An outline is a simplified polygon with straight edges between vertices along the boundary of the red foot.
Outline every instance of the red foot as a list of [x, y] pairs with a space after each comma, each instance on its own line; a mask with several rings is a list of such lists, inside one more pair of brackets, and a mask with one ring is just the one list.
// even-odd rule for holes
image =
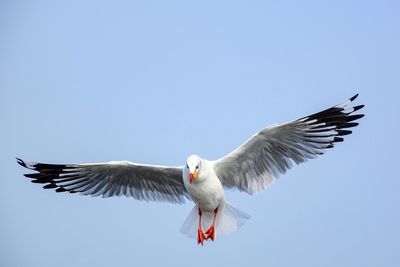
[[206, 240], [211, 239], [213, 242], [215, 238], [215, 232], [214, 225], [210, 225], [212, 226], [207, 230], [205, 234], [206, 234], [207, 238], [205, 239], [208, 239]]
[[197, 244], [199, 244], [203, 245], [204, 240], [208, 239], [207, 238], [206, 236], [203, 232], [201, 228], [202, 227], [198, 227], [198, 233]]

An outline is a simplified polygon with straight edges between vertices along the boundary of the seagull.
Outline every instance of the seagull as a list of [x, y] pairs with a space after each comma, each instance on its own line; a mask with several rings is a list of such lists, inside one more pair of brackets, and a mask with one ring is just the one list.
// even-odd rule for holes
[[79, 193], [85, 195], [108, 197], [115, 196], [124, 196], [146, 201], [160, 201], [176, 203], [184, 203], [185, 199], [193, 201], [195, 205], [180, 229], [182, 233], [197, 240], [197, 244], [203, 245], [205, 241], [210, 239], [214, 241], [217, 233], [223, 235], [229, 234], [241, 227], [250, 216], [227, 202], [224, 193], [224, 189], [237, 189], [252, 195], [267, 188], [282, 174], [292, 167], [293, 163], [299, 164], [323, 154], [328, 149], [333, 148], [335, 143], [343, 142], [343, 136], [353, 133], [348, 129], [358, 125], [356, 121], [365, 115], [353, 113], [364, 107], [364, 105], [351, 105], [357, 97], [358, 93], [343, 103], [322, 111], [287, 123], [273, 125], [263, 129], [255, 134], [235, 150], [227, 155], [217, 160], [207, 160], [195, 155], [189, 155], [184, 166], [160, 166], [135, 163], [127, 161], [112, 161], [104, 163], [69, 164], [51, 164], [27, 162], [17, 158], [17, 162], [24, 167], [37, 172], [24, 175], [34, 183], [44, 184], [43, 189], [53, 189], [57, 192]]

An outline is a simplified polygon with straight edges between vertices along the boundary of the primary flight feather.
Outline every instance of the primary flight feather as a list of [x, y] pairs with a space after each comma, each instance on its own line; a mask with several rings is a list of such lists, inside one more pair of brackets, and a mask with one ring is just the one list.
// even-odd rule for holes
[[[299, 164], [323, 154], [325, 150], [333, 147], [336, 142], [343, 142], [343, 136], [353, 133], [348, 129], [358, 125], [356, 121], [365, 115], [353, 114], [365, 105], [352, 106], [352, 102], [359, 96], [355, 95], [343, 103], [317, 113], [283, 124], [270, 126], [257, 133], [234, 151], [222, 158], [214, 161], [203, 159], [196, 155], [192, 155], [188, 157], [184, 166], [172, 167], [140, 164], [127, 161], [113, 161], [105, 163], [73, 164], [49, 164], [26, 162], [17, 158], [18, 164], [37, 172], [24, 175], [32, 179], [33, 183], [45, 184], [43, 188], [54, 189], [58, 192], [80, 193], [87, 195], [108, 197], [125, 195], [139, 200], [152, 201], [163, 201], [177, 203], [183, 203], [185, 198], [193, 201], [195, 206], [181, 228], [181, 232], [190, 237], [197, 238], [197, 243], [202, 244], [209, 239], [214, 240], [217, 232], [221, 234], [228, 234], [238, 229], [249, 218], [247, 214], [227, 203], [224, 196], [224, 188], [233, 188], [252, 194], [260, 191], [271, 185], [278, 176], [285, 173], [294, 163]], [[207, 232], [202, 231], [208, 226]]]

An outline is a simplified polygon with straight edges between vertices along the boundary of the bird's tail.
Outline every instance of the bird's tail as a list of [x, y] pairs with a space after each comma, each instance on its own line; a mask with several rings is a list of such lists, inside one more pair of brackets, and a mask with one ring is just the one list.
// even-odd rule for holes
[[[225, 202], [218, 207], [218, 211], [215, 223], [215, 229], [217, 235], [227, 235], [239, 229], [251, 216], [240, 210]], [[180, 232], [190, 238], [197, 239], [197, 231], [199, 219], [198, 211], [198, 207], [196, 205], [191, 211], [182, 226]], [[202, 228], [205, 232], [211, 225], [213, 217], [213, 212], [206, 212], [202, 211]]]

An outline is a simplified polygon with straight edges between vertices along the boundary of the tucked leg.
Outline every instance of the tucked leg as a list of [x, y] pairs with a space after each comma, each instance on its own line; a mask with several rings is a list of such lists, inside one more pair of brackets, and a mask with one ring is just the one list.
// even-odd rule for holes
[[207, 238], [205, 239], [211, 239], [213, 242], [215, 238], [215, 226], [214, 228], [216, 218], [218, 211], [218, 206], [214, 211], [213, 221], [212, 222], [211, 227], [207, 230], [205, 234], [206, 234]]
[[198, 212], [199, 216], [199, 220], [198, 233], [197, 244], [199, 244], [203, 245], [204, 240], [206, 240], [206, 236], [203, 232], [201, 226], [201, 222], [202, 212], [200, 208], [198, 209], [199, 213]]

